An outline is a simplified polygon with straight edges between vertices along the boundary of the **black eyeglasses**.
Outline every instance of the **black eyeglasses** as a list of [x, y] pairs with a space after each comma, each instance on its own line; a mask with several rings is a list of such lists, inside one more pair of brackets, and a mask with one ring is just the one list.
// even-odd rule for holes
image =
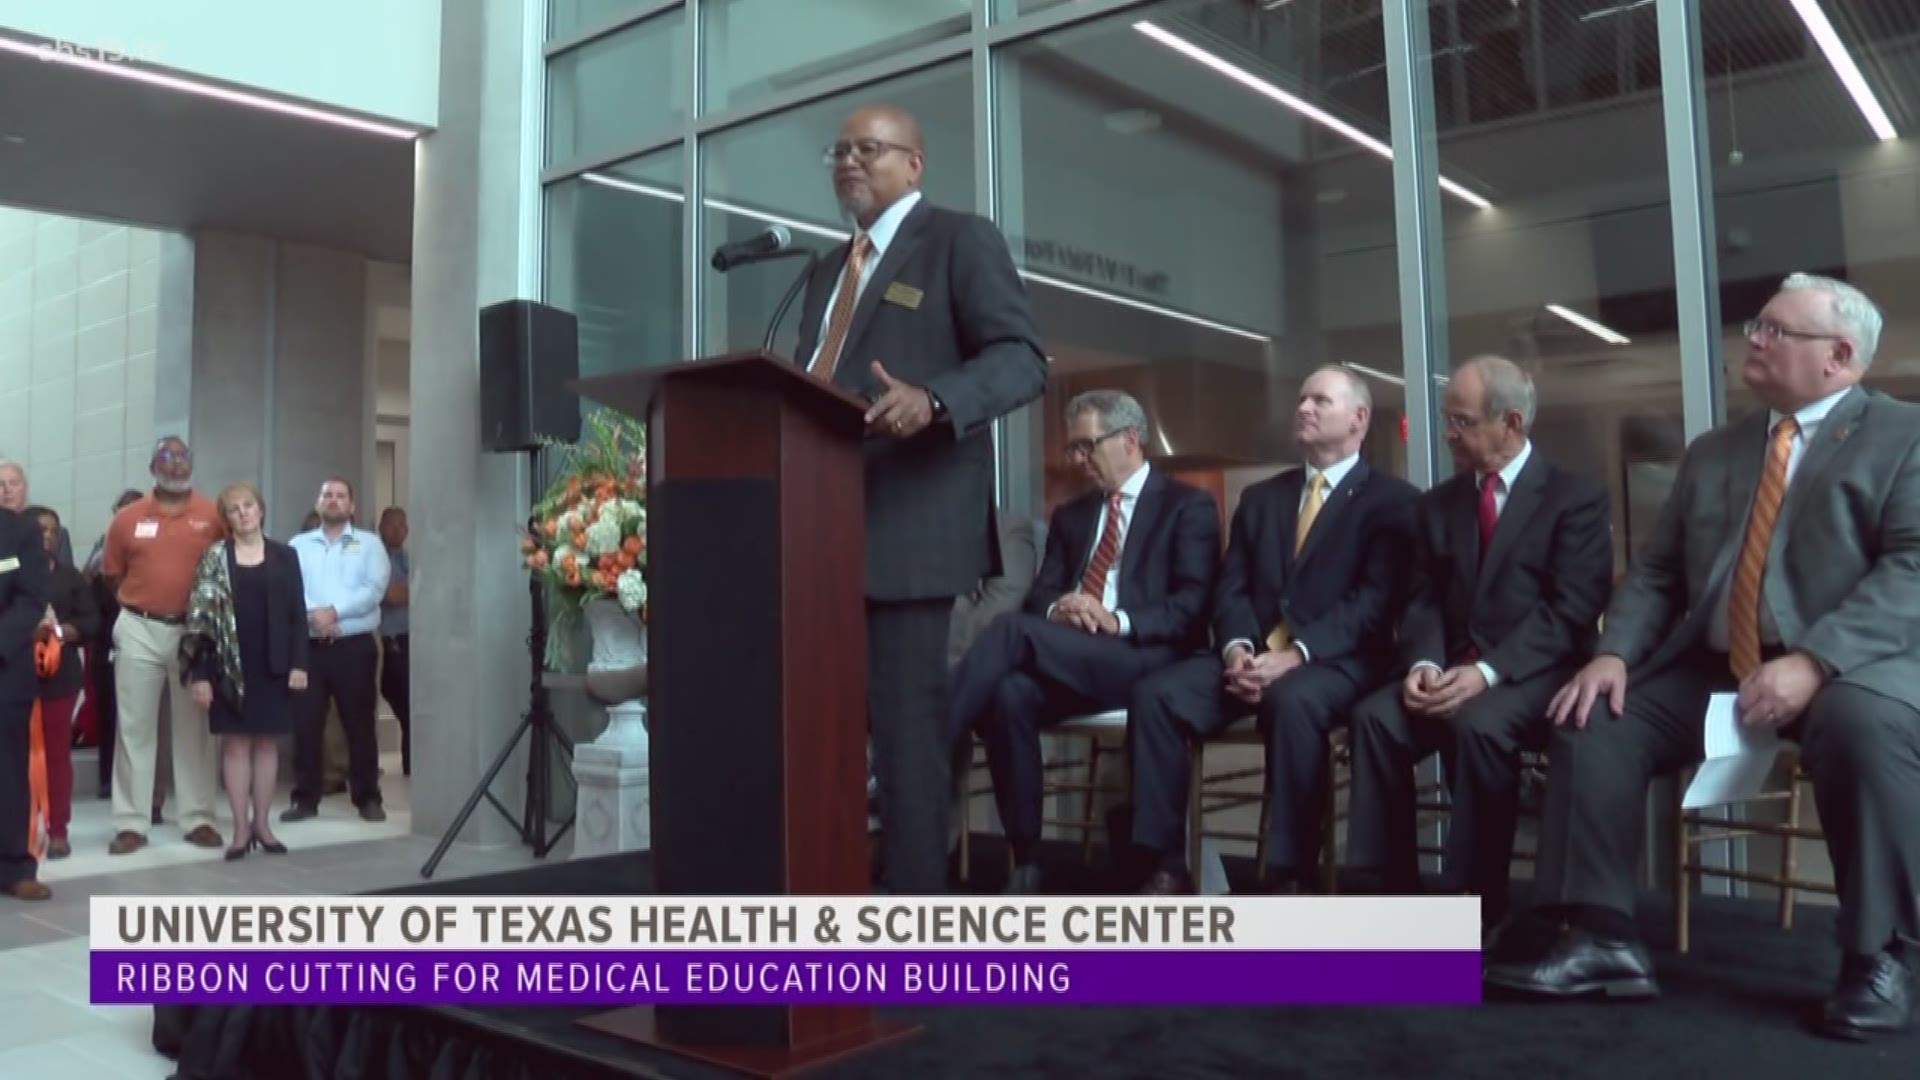
[[844, 140], [830, 145], [823, 150], [821, 159], [823, 164], [830, 168], [837, 164], [842, 158], [850, 157], [857, 162], [863, 164], [871, 162], [890, 150], [895, 150], [910, 154], [919, 152], [915, 148], [901, 144], [868, 138], [848, 141]]
[[153, 456], [154, 461], [169, 463], [182, 463], [191, 462], [192, 455], [190, 450], [182, 449], [175, 449], [163, 447], [155, 450]]
[[1092, 439], [1077, 439], [1066, 442], [1065, 451], [1070, 458], [1076, 458], [1090, 455], [1097, 446], [1106, 441], [1132, 430], [1132, 428], [1123, 427], [1106, 433]]
[[1791, 329], [1769, 319], [1748, 319], [1743, 325], [1743, 336], [1750, 338], [1759, 338], [1763, 343], [1772, 344], [1783, 338], [1802, 340], [1842, 340], [1842, 335], [1811, 332]]

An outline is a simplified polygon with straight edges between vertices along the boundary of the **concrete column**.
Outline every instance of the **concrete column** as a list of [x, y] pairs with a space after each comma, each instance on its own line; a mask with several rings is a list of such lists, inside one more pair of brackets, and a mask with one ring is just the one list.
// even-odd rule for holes
[[[525, 460], [481, 451], [477, 311], [489, 303], [532, 294], [539, 253], [525, 211], [539, 199], [537, 164], [525, 161], [526, 138], [537, 135], [538, 110], [523, 103], [539, 70], [538, 21], [526, 18], [537, 0], [478, 0], [443, 6], [440, 127], [420, 142], [417, 156], [413, 279], [411, 520], [413, 657], [414, 831], [425, 836], [442, 834], [525, 710], [530, 673], [525, 640], [529, 626], [527, 584], [519, 565], [516, 532], [529, 506]], [[465, 842], [499, 844], [514, 836], [504, 820], [483, 805], [460, 836]], [[525, 742], [492, 789], [507, 805], [517, 807], [524, 793]]]

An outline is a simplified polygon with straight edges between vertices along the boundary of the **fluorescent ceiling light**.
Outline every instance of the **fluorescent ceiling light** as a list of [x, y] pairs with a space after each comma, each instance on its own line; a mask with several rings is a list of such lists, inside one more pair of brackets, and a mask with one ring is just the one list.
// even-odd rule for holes
[[1860, 70], [1840, 39], [1817, 0], [1790, 0], [1841, 82], [1852, 98], [1875, 135], [1881, 142], [1898, 139], [1898, 134], [1888, 116], [1868, 86]]
[[1576, 326], [1611, 344], [1620, 345], [1629, 343], [1630, 339], [1594, 320], [1559, 304], [1546, 304], [1546, 310]]
[[[1032, 282], [1158, 315], [1262, 343], [1270, 343], [1271, 337], [1259, 332], [1042, 274], [1022, 269], [1018, 271], [1023, 278]], [[706, 199], [705, 207], [839, 241], [847, 239], [850, 234], [845, 231], [716, 199]], [[610, 187], [678, 202], [685, 202], [681, 192], [597, 173], [590, 172], [582, 175], [584, 180]]]
[[297, 104], [254, 93], [217, 86], [206, 82], [141, 68], [128, 61], [110, 62], [71, 52], [0, 36], [0, 52], [9, 52], [46, 62], [59, 63], [171, 90], [186, 92], [259, 109], [326, 123], [392, 138], [411, 140], [423, 134], [420, 130], [367, 120], [330, 109]]
[[[1393, 151], [1387, 144], [1305, 100], [1227, 60], [1147, 20], [1134, 23], [1134, 29], [1168, 48], [1192, 59], [1338, 133], [1384, 158], [1392, 161]], [[1492, 205], [1487, 199], [1456, 182], [1440, 175], [1439, 186], [1478, 209], [1488, 209]]]
[[[1401, 386], [1406, 384], [1403, 376], [1396, 375], [1365, 365], [1349, 361], [1339, 361], [1340, 366], [1362, 375]], [[1449, 376], [1442, 374], [1435, 374], [1431, 378], [1434, 383], [1444, 385], [1449, 381]]]

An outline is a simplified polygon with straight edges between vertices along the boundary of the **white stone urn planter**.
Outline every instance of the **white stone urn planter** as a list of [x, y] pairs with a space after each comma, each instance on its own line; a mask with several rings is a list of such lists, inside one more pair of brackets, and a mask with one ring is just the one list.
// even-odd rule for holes
[[584, 606], [583, 614], [592, 636], [592, 653], [585, 684], [588, 695], [607, 707], [608, 727], [592, 742], [575, 748], [573, 769], [578, 789], [574, 853], [576, 859], [650, 848], [650, 775], [647, 703], [647, 627], [612, 599], [595, 599]]

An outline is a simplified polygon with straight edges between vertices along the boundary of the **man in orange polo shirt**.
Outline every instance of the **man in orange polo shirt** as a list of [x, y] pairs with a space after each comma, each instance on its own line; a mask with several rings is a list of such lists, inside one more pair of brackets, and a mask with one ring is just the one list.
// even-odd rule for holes
[[224, 539], [225, 529], [215, 503], [193, 489], [191, 451], [183, 440], [170, 436], [157, 444], [149, 465], [155, 484], [150, 493], [116, 513], [105, 538], [102, 572], [114, 584], [122, 612], [113, 629], [118, 735], [112, 783], [115, 834], [109, 846], [110, 854], [127, 854], [146, 845], [157, 763], [159, 704], [163, 692], [169, 700], [173, 770], [182, 828], [189, 843], [215, 849], [225, 844], [213, 822], [217, 787], [215, 748], [206, 717], [193, 703], [181, 684], [178, 651], [195, 570], [208, 545]]

